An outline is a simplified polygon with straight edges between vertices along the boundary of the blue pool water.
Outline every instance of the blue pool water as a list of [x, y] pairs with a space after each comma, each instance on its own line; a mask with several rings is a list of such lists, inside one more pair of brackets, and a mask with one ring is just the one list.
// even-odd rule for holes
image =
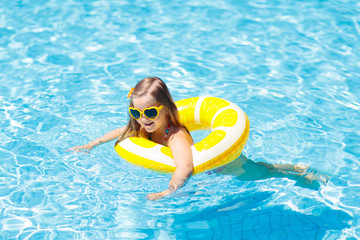
[[[272, 1], [259, 0], [251, 1], [229, 0], [210, 1], [120, 0], [19, 0], [0, 2], [0, 239], [304, 239], [360, 239], [360, 173], [359, 169], [360, 145], [360, 3], [354, 0]], [[313, 186], [299, 183], [300, 179], [261, 176], [252, 180], [241, 175], [199, 174], [190, 179], [186, 186], [171, 196], [152, 203], [144, 198], [147, 194], [166, 189], [170, 177], [136, 167], [124, 161], [115, 153], [112, 143], [102, 145], [92, 150], [90, 154], [71, 154], [65, 151], [70, 147], [83, 144], [127, 122], [127, 93], [134, 84], [144, 77], [156, 75], [162, 78], [168, 85], [175, 100], [196, 96], [214, 96], [227, 99], [237, 104], [248, 114], [251, 124], [250, 137], [243, 153], [249, 160], [274, 164], [304, 164], [330, 176], [328, 184], [317, 183]], [[201, 132], [196, 138], [204, 137]]]

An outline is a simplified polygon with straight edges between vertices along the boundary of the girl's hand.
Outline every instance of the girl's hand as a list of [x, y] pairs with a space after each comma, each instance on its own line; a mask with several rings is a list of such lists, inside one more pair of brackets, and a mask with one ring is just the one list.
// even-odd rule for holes
[[[188, 179], [186, 176], [186, 178], [182, 178], [180, 177], [175, 173], [174, 173], [171, 178], [170, 182], [169, 183], [169, 188], [170, 192], [173, 192], [182, 187], [183, 187]], [[191, 172], [190, 173], [191, 175]]]
[[90, 153], [90, 150], [94, 147], [99, 145], [100, 144], [105, 143], [109, 141], [114, 140], [117, 138], [118, 138], [124, 133], [125, 129], [125, 127], [120, 128], [116, 129], [115, 129], [101, 137], [98, 138], [92, 141], [85, 145], [77, 146], [75, 146], [67, 150], [68, 151], [79, 152]]
[[148, 194], [147, 196], [146, 196], [148, 200], [153, 201], [157, 200], [172, 193], [172, 190], [171, 192], [168, 188], [167, 190], [161, 192]]
[[86, 144], [86, 145], [79, 146], [75, 146], [67, 150], [67, 152], [71, 151], [76, 152], [83, 152], [87, 154], [91, 152], [90, 151], [93, 147], [94, 146], [90, 144]]
[[185, 183], [187, 179], [184, 179], [177, 177], [174, 173], [169, 183], [169, 187], [167, 190], [157, 193], [148, 194], [147, 197], [148, 199], [152, 201], [157, 200], [174, 192], [179, 188], [183, 186]]

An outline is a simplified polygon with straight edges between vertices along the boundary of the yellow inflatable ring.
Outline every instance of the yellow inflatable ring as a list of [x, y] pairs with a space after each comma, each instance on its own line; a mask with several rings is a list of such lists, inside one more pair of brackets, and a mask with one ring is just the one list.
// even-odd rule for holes
[[[214, 97], [194, 97], [176, 102], [179, 112], [181, 122], [191, 131], [198, 130], [211, 129], [210, 134], [199, 142], [194, 144], [191, 148], [193, 155], [194, 169], [193, 174], [199, 173], [217, 168], [233, 161], [240, 155], [246, 143], [249, 133], [250, 124], [247, 115], [236, 105], [228, 101]], [[161, 145], [144, 138], [136, 137], [129, 137], [116, 145], [115, 150], [124, 159], [132, 163], [158, 172], [175, 172], [175, 165], [169, 147]]]

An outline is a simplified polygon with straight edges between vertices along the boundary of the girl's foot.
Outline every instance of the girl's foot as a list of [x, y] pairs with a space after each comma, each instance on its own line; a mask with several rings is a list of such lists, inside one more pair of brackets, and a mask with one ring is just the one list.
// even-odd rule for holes
[[315, 169], [308, 169], [306, 173], [304, 173], [304, 178], [305, 178], [312, 181], [315, 180], [321, 182], [325, 185], [329, 181], [330, 177], [329, 175], [325, 174], [320, 172]]

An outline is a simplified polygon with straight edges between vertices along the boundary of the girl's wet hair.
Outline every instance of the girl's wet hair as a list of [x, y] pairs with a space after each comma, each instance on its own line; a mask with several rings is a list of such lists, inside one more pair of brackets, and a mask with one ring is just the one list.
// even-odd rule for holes
[[[147, 77], [138, 82], [130, 96], [130, 107], [133, 107], [133, 99], [135, 98], [142, 97], [147, 95], [151, 96], [155, 99], [157, 103], [162, 104], [173, 125], [184, 128], [188, 131], [184, 125], [180, 123], [178, 111], [176, 106], [168, 89], [166, 85], [160, 78], [156, 77]], [[115, 145], [130, 136], [134, 136], [138, 137], [140, 132], [140, 124], [134, 119], [130, 117], [129, 121], [125, 128], [124, 134], [116, 141]]]

